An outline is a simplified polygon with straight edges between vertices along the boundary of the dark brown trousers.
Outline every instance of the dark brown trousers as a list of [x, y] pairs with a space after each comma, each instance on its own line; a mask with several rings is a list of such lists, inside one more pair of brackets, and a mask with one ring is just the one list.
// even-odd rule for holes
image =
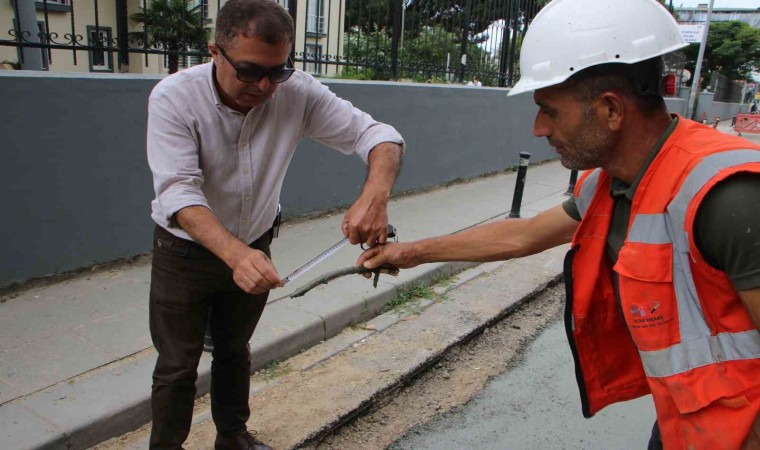
[[[208, 319], [214, 344], [211, 374], [211, 407], [213, 420], [219, 433], [230, 434], [245, 431], [250, 412], [248, 404], [251, 362], [249, 342], [266, 304], [268, 294], [252, 295], [244, 292], [233, 282], [231, 269], [221, 260], [199, 244], [176, 237], [157, 225], [154, 236], [149, 308], [150, 331], [158, 356], [153, 376], [151, 405], [152, 415], [151, 449], [179, 449], [189, 434], [196, 391], [197, 367], [202, 353], [204, 334]], [[272, 237], [269, 232], [249, 245], [264, 252], [269, 256]]]

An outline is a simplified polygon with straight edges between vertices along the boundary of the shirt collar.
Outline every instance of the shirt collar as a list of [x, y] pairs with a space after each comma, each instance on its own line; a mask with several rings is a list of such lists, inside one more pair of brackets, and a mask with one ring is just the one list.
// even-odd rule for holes
[[611, 195], [614, 197], [624, 196], [631, 202], [642, 178], [654, 159], [656, 158], [664, 143], [675, 129], [679, 120], [679, 116], [672, 116], [674, 117], [668, 128], [658, 140], [644, 164], [642, 168], [630, 186], [624, 181], [614, 177], [612, 177], [610, 183]]
[[210, 63], [210, 67], [208, 79], [209, 86], [211, 90], [214, 101], [217, 107], [222, 108], [220, 107], [225, 106], [222, 101], [217, 89], [215, 79], [215, 74], [216, 70], [215, 63], [213, 60]]

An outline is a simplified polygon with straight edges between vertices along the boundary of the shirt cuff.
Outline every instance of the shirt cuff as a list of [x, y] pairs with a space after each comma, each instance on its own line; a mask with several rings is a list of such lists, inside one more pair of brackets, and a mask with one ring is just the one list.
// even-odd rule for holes
[[182, 192], [177, 189], [169, 189], [160, 195], [158, 199], [164, 217], [170, 228], [181, 228], [175, 219], [175, 216], [180, 210], [190, 206], [202, 206], [211, 209], [206, 199], [202, 194], [190, 192]]
[[395, 143], [401, 145], [402, 149], [402, 155], [404, 154], [406, 147], [403, 139], [399, 133], [391, 126], [384, 124], [379, 124], [367, 130], [362, 137], [356, 144], [357, 153], [367, 165], [370, 151], [376, 146], [385, 142]]

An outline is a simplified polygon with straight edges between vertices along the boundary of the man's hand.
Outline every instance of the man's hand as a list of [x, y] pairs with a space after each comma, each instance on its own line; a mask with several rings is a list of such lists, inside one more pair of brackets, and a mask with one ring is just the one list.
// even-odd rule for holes
[[245, 247], [236, 253], [230, 266], [233, 271], [233, 279], [238, 286], [243, 290], [251, 294], [259, 294], [284, 285], [278, 274], [272, 262], [264, 252], [258, 250]]
[[387, 239], [387, 225], [388, 221], [387, 210], [387, 198], [380, 198], [370, 195], [363, 194], [352, 206], [345, 215], [342, 224], [342, 229], [344, 237], [348, 238], [351, 244], [356, 244], [363, 243], [370, 247], [379, 244], [385, 243]]
[[278, 274], [271, 260], [261, 251], [250, 247], [231, 234], [221, 223], [208, 208], [201, 206], [190, 206], [179, 211], [176, 216], [179, 225], [198, 242], [220, 258], [233, 270], [233, 280], [243, 290], [251, 294], [259, 294], [277, 287], [282, 287], [283, 283]]
[[347, 212], [341, 224], [341, 230], [344, 236], [354, 245], [362, 243], [370, 247], [385, 243], [387, 239], [387, 206], [392, 186], [399, 171], [402, 149], [400, 145], [388, 142], [384, 142], [374, 147], [371, 151], [368, 158], [369, 168], [367, 177], [360, 196]]
[[411, 268], [420, 264], [417, 257], [417, 253], [413, 247], [414, 243], [387, 243], [387, 244], [375, 246], [366, 250], [361, 254], [356, 263], [358, 266], [362, 266], [368, 269], [373, 269], [385, 265], [392, 266], [398, 268]]

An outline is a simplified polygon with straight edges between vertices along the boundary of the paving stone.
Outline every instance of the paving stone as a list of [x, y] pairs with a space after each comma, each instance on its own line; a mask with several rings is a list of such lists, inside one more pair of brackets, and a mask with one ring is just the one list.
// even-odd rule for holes
[[71, 333], [63, 333], [53, 337], [41, 340], [0, 353], [0, 379], [18, 388], [19, 394], [25, 395], [67, 379], [112, 361], [113, 357], [103, 350]]
[[0, 440], [4, 449], [66, 449], [66, 438], [59, 429], [24, 406], [12, 403], [0, 405]]
[[79, 328], [74, 332], [80, 337], [106, 351], [118, 358], [123, 358], [152, 346], [149, 327], [148, 311], [140, 308], [133, 308], [126, 311]]

